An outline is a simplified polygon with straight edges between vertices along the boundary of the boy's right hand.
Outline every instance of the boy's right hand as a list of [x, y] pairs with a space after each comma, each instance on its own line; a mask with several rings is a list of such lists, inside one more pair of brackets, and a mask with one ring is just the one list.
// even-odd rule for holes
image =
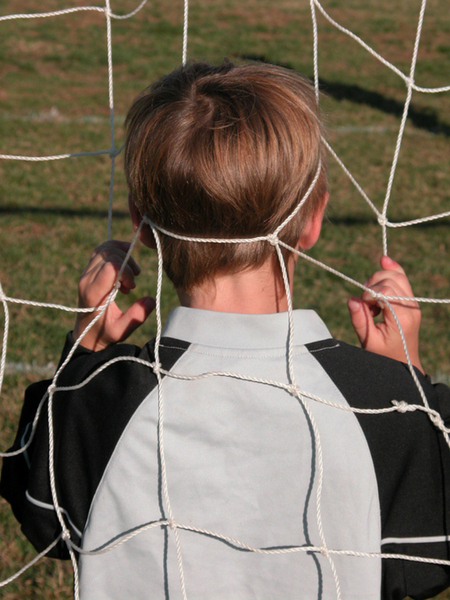
[[[130, 245], [128, 242], [113, 240], [103, 243], [94, 250], [89, 263], [83, 272], [80, 279], [78, 289], [79, 296], [78, 303], [79, 308], [92, 308], [103, 305], [113, 287]], [[151, 297], [144, 297], [134, 302], [124, 313], [115, 302], [111, 302], [102, 316], [82, 338], [80, 342], [83, 347], [96, 351], [115, 343], [123, 341], [144, 322], [155, 307], [155, 300]], [[120, 278], [120, 292], [127, 294], [136, 287], [135, 278], [140, 272], [140, 268], [131, 256]], [[88, 326], [98, 314], [98, 311], [86, 313], [78, 313], [73, 333], [75, 341], [81, 337]]]
[[[371, 351], [406, 363], [406, 357], [398, 326], [391, 311], [387, 305], [373, 297], [368, 291], [364, 291], [361, 298], [349, 298], [348, 305], [353, 326], [363, 348]], [[382, 269], [373, 274], [365, 284], [369, 288], [386, 296], [399, 296], [410, 297], [414, 296], [408, 279], [402, 267], [389, 257], [383, 256], [380, 262]], [[421, 317], [420, 307], [415, 300], [388, 300], [392, 307], [401, 325], [412, 364], [424, 373], [419, 356], [419, 332]], [[383, 321], [375, 322], [373, 318], [382, 312]]]

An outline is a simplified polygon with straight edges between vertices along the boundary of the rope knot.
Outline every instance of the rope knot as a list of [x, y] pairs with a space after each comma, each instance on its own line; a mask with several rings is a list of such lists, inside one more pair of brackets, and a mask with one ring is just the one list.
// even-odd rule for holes
[[286, 389], [291, 394], [296, 396], [297, 394], [298, 396], [298, 387], [294, 384], [289, 384]]
[[403, 413], [410, 412], [414, 412], [416, 409], [416, 407], [407, 403], [406, 401], [401, 401], [393, 400], [392, 403], [397, 409], [398, 412]]
[[384, 227], [385, 226], [388, 224], [388, 219], [383, 215], [379, 215], [377, 219], [378, 222], [380, 226]]
[[70, 540], [71, 536], [70, 531], [68, 529], [64, 529], [62, 533], [62, 541], [63, 539], [65, 541]]
[[429, 413], [429, 417], [433, 424], [439, 429], [443, 432], [448, 432], [448, 430], [445, 426], [443, 419], [441, 418], [439, 414], [435, 413]]
[[153, 363], [152, 368], [155, 375], [160, 373], [161, 371], [162, 366], [161, 363], [155, 363], [157, 362]]
[[175, 530], [177, 527], [176, 521], [172, 518], [171, 518], [167, 520], [168, 527], [173, 530]]
[[279, 242], [278, 236], [274, 233], [267, 235], [266, 240], [273, 246], [277, 246]]
[[373, 298], [379, 301], [379, 304], [382, 304], [384, 300], [384, 298], [383, 294], [375, 291], [371, 289], [368, 289], [369, 292]]

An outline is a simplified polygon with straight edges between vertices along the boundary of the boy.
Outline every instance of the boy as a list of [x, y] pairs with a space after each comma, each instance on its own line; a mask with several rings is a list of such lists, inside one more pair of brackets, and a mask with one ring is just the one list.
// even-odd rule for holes
[[[131, 217], [143, 243], [152, 248], [160, 238], [164, 267], [178, 293], [181, 306], [171, 313], [161, 339], [140, 348], [122, 342], [143, 322], [154, 307], [154, 299], [142, 298], [123, 313], [114, 302], [94, 324], [94, 313], [80, 313], [63, 353], [63, 362], [76, 341], [79, 345], [57, 380], [52, 399], [54, 451], [49, 451], [47, 416], [43, 410], [33, 442], [26, 454], [4, 460], [1, 493], [10, 501], [26, 535], [41, 551], [62, 532], [54, 508], [55, 493], [68, 531], [51, 555], [67, 558], [67, 544], [75, 543], [87, 551], [118, 546], [104, 553], [79, 555], [81, 598], [305, 599], [427, 597], [450, 585], [448, 566], [377, 557], [382, 552], [448, 559], [448, 537], [450, 455], [440, 433], [423, 411], [399, 413], [392, 400], [423, 404], [406, 364], [402, 342], [390, 310], [382, 305], [383, 320], [376, 324], [372, 317], [380, 309], [370, 292], [348, 301], [352, 320], [364, 350], [335, 341], [313, 310], [293, 311], [293, 329], [288, 328], [288, 300], [281, 259], [291, 292], [296, 255], [284, 246], [305, 250], [317, 241], [328, 196], [318, 111], [311, 85], [294, 73], [269, 65], [234, 66], [227, 62], [218, 68], [196, 63], [170, 73], [136, 99], [128, 115], [125, 158]], [[79, 284], [79, 306], [99, 307], [111, 291], [130, 245], [112, 240], [96, 248]], [[432, 385], [422, 372], [418, 351], [419, 309], [414, 302], [393, 302], [408, 344], [410, 356], [431, 408], [448, 415], [449, 389]], [[384, 295], [413, 296], [407, 279], [399, 264], [383, 256], [380, 270], [366, 284]], [[37, 406], [51, 382], [42, 382], [28, 388], [14, 449], [25, 444]], [[132, 290], [140, 267], [130, 258], [120, 277], [121, 292]], [[187, 241], [185, 237], [200, 239], [259, 240], [237, 243]], [[347, 408], [390, 410], [376, 415], [351, 412]], [[49, 452], [55, 475], [55, 492], [49, 485]], [[308, 394], [343, 407], [339, 409], [312, 398]]]

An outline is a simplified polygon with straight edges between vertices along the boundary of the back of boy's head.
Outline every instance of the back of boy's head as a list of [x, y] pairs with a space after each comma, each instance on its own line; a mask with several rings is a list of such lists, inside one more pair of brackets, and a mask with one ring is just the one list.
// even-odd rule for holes
[[[313, 191], [300, 211], [279, 234], [280, 239], [292, 247], [296, 244], [304, 225], [322, 205], [327, 188], [319, 113], [311, 83], [292, 71], [268, 64], [236, 66], [226, 62], [217, 67], [197, 62], [181, 67], [149, 87], [134, 101], [126, 120], [127, 133], [125, 167], [131, 198], [139, 212], [157, 225], [174, 233], [193, 237], [230, 239], [255, 237], [272, 233], [294, 210], [312, 182], [322, 161], [321, 172]], [[261, 265], [276, 251], [268, 241], [237, 244], [198, 243], [180, 240], [162, 234], [163, 262], [167, 274], [177, 288], [187, 290], [220, 273], [236, 272]]]

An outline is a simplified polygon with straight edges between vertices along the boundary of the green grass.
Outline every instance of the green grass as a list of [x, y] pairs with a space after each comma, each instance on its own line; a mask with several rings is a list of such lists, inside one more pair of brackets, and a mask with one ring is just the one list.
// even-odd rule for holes
[[[34, 156], [110, 149], [105, 20], [99, 12], [84, 12], [56, 18], [0, 22], [0, 153]], [[93, 248], [105, 239], [111, 165], [107, 155], [49, 162], [0, 161], [0, 208], [1, 228], [0, 281], [7, 296], [76, 305], [77, 279]], [[319, 73], [324, 95], [322, 105], [331, 144], [379, 209], [383, 202], [406, 92], [404, 82], [319, 15]], [[189, 57], [219, 63], [224, 56], [238, 63], [256, 57], [287, 66], [313, 76], [311, 21], [308, 2], [288, 0], [199, 0], [190, 6]], [[450, 210], [450, 176], [448, 168], [450, 121], [450, 94], [423, 95], [414, 93], [388, 214], [395, 222]], [[134, 19], [112, 22], [116, 148], [123, 144], [122, 120], [133, 97], [145, 86], [180, 63], [182, 40], [182, 3], [153, 0]], [[329, 161], [331, 200], [321, 237], [311, 255], [363, 282], [376, 269], [381, 253], [381, 231], [374, 216], [335, 162]], [[323, 4], [336, 20], [362, 37], [371, 47], [408, 73], [420, 3], [400, 0], [350, 0], [345, 3], [329, 0]], [[416, 295], [450, 298], [450, 218], [427, 224], [389, 231], [389, 253], [406, 267]], [[74, 320], [70, 314], [10, 304], [9, 363], [43, 366], [57, 362], [64, 337]], [[299, 262], [294, 305], [317, 308], [335, 336], [356, 344], [347, 313], [346, 299], [358, 290], [308, 263]], [[416, 84], [427, 87], [448, 85], [450, 19], [443, 0], [429, 0], [418, 59]], [[71, 597], [70, 567], [44, 560], [2, 591], [2, 599]], [[447, 340], [450, 321], [449, 306], [424, 304], [421, 348], [425, 370], [448, 382], [450, 375]], [[0, 504], [0, 579], [7, 577], [34, 555], [4, 503]], [[2, 392], [0, 439], [2, 450], [12, 442], [24, 389], [38, 374], [7, 374]], [[130, 240], [132, 231], [127, 215], [127, 192], [119, 156], [114, 185], [113, 237]], [[143, 271], [137, 291], [122, 301], [124, 307], [140, 295], [155, 294], [156, 257], [140, 246], [135, 253]], [[30, 0], [20, 10], [43, 11], [62, 8], [58, 0]], [[141, 345], [156, 332], [153, 318], [131, 340]], [[164, 282], [163, 317], [177, 302], [169, 284]], [[112, 2], [113, 11], [125, 13], [137, 6], [136, 0]], [[0, 6], [0, 15], [12, 14], [20, 9], [14, 0], [5, 0]], [[74, 0], [67, 0], [65, 7], [80, 5]], [[4, 326], [4, 314], [0, 313], [0, 333]]]

